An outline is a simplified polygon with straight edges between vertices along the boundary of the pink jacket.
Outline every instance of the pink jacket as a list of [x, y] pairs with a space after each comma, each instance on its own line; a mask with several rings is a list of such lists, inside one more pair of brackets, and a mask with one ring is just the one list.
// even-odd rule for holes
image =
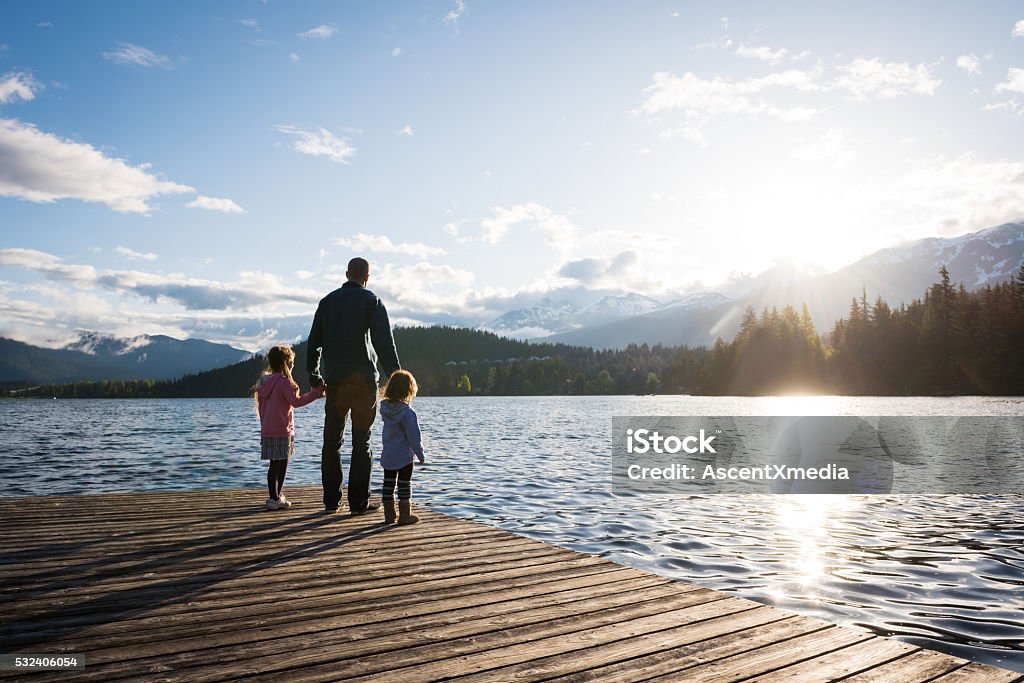
[[282, 374], [275, 373], [261, 376], [257, 383], [258, 406], [261, 423], [261, 437], [285, 437], [294, 436], [293, 408], [306, 405], [324, 396], [324, 387], [313, 388], [301, 397]]

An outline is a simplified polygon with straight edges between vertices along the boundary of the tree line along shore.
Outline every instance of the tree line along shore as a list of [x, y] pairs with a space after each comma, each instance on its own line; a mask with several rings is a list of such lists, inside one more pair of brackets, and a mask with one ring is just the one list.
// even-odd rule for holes
[[[730, 342], [719, 338], [712, 347], [630, 345], [617, 351], [513, 340], [485, 331], [445, 326], [396, 328], [394, 334], [402, 362], [417, 378], [422, 396], [487, 395], [605, 395], [650, 394], [769, 395], [799, 392], [856, 395], [1018, 395], [1024, 392], [1024, 264], [1014, 279], [972, 292], [951, 283], [946, 267], [940, 268], [938, 281], [911, 303], [892, 308], [879, 297], [870, 302], [866, 291], [851, 299], [849, 312], [825, 334], [817, 333], [806, 306], [745, 311], [737, 333]], [[79, 382], [4, 390], [7, 397], [104, 398], [245, 397], [264, 366], [264, 358], [258, 355], [237, 364], [167, 381], [144, 380]], [[296, 368], [305, 368], [306, 343], [296, 344]], [[308, 384], [303, 372], [295, 372], [300, 385]]]

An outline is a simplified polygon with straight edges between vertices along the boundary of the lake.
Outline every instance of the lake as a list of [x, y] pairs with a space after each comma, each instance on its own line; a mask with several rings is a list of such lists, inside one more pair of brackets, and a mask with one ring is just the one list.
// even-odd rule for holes
[[[611, 418], [615, 415], [1024, 415], [1024, 398], [942, 398], [813, 397], [769, 398], [651, 396], [647, 397], [521, 397], [417, 398], [414, 402], [424, 431], [428, 462], [414, 476], [414, 499], [419, 504], [641, 569], [741, 595], [773, 605], [995, 665], [1024, 671], [1024, 498], [1017, 496], [616, 495], [610, 484]], [[251, 399], [170, 399], [166, 400], [0, 400], [0, 424], [8, 454], [4, 474], [8, 495], [76, 494], [119, 491], [265, 487], [265, 464], [259, 461], [259, 426]], [[296, 454], [289, 469], [288, 484], [318, 484], [322, 402], [296, 411]], [[379, 452], [380, 422], [374, 432], [374, 451]], [[379, 487], [381, 473], [374, 469], [374, 487]], [[266, 497], [256, 495], [252, 505], [261, 506]]]

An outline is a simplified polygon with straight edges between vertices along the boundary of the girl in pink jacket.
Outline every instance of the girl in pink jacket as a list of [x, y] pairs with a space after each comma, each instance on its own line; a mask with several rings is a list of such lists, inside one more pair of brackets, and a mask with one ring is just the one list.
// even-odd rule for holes
[[267, 354], [269, 371], [261, 375], [254, 388], [261, 424], [261, 459], [269, 461], [267, 480], [269, 495], [266, 505], [267, 510], [285, 509], [291, 506], [291, 502], [286, 499], [282, 491], [289, 458], [294, 454], [294, 435], [293, 408], [306, 405], [324, 396], [325, 386], [315, 387], [305, 394], [299, 396], [299, 387], [292, 377], [291, 370], [294, 365], [295, 354], [289, 346], [274, 346]]

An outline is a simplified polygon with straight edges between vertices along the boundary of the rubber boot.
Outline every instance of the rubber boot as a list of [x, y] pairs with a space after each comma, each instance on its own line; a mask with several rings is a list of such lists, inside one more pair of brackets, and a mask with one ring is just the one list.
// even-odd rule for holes
[[416, 524], [419, 520], [419, 517], [411, 513], [411, 500], [398, 500], [399, 510], [398, 525]]
[[397, 518], [395, 504], [394, 500], [387, 500], [382, 502], [385, 517], [383, 522], [386, 524], [391, 524], [395, 523]]

